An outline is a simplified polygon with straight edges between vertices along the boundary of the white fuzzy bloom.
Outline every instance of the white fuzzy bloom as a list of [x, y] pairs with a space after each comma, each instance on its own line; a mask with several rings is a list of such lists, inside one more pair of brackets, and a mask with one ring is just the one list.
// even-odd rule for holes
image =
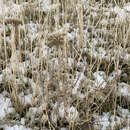
[[59, 109], [59, 115], [62, 119], [63, 117], [64, 119], [65, 113], [64, 103], [61, 103]]
[[67, 120], [73, 122], [77, 120], [78, 118], [78, 112], [76, 108], [72, 106], [73, 107], [68, 108], [67, 113], [68, 113]]

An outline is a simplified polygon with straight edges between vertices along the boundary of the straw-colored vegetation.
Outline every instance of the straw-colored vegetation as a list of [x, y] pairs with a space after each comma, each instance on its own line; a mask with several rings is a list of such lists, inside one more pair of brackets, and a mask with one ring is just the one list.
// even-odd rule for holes
[[[109, 113], [110, 119], [110, 125], [106, 127], [109, 130], [113, 129], [114, 130], [121, 129], [125, 127], [128, 127], [130, 119], [130, 94], [130, 5], [129, 0], [27, 0], [2, 0], [1, 4], [3, 4], [0, 9], [0, 31], [0, 93], [11, 100], [13, 112], [7, 112], [5, 117], [0, 119], [0, 126], [13, 124], [22, 125], [34, 129], [43, 130], [50, 129], [59, 130], [64, 127], [68, 130], [98, 130], [102, 128], [101, 122], [97, 119], [105, 113]], [[128, 110], [127, 118], [121, 115], [120, 109], [124, 109]], [[20, 123], [22, 119], [24, 119], [24, 124]], [[120, 119], [120, 123], [116, 122], [119, 117]], [[129, 10], [124, 7], [128, 6]], [[111, 125], [114, 120], [115, 123]], [[114, 117], [112, 121], [112, 116]]]

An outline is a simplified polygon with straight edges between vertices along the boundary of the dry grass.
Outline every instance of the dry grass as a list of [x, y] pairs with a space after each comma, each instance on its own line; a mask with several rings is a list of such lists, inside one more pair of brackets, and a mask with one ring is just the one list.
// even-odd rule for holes
[[[105, 112], [111, 112], [115, 117], [117, 114], [117, 106], [124, 106], [124, 108], [128, 109], [130, 108], [130, 104], [126, 97], [118, 94], [119, 83], [123, 82], [130, 85], [130, 25], [129, 19], [127, 17], [123, 20], [117, 19], [117, 15], [112, 12], [108, 15], [108, 11], [112, 8], [108, 1], [97, 0], [89, 1], [86, 8], [83, 0], [64, 0], [66, 1], [58, 0], [51, 0], [51, 5], [46, 9], [42, 9], [42, 6], [46, 3], [39, 3], [35, 0], [31, 0], [25, 4], [25, 0], [22, 1], [16, 0], [13, 2], [19, 5], [21, 9], [17, 16], [7, 18], [0, 22], [3, 30], [0, 33], [0, 74], [5, 74], [5, 75], [0, 85], [0, 92], [7, 91], [11, 100], [12, 104], [20, 118], [25, 117], [25, 126], [31, 127], [33, 129], [58, 129], [65, 127], [71, 130], [79, 130], [94, 129], [94, 115], [97, 114], [101, 115]], [[104, 81], [100, 84], [96, 85], [96, 78], [94, 74], [99, 71], [104, 72]], [[123, 7], [128, 1], [126, 0], [121, 1], [119, 0], [109, 0], [112, 5], [114, 6], [118, 5]], [[19, 96], [22, 92], [24, 96], [26, 96], [32, 93], [31, 102], [21, 101]], [[112, 129], [120, 128], [119, 126], [115, 125]], [[105, 81], [105, 88], [101, 88]], [[9, 114], [7, 119], [10, 120], [10, 116]], [[62, 115], [59, 111], [63, 110]], [[103, 53], [105, 49], [105, 56]], [[34, 108], [38, 110], [35, 112]]]

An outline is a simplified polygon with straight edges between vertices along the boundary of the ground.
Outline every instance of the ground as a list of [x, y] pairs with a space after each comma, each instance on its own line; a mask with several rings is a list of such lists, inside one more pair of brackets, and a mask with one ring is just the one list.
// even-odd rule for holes
[[66, 0], [62, 1], [58, 0], [32, 0], [28, 1], [24, 0], [1, 0], [0, 3], [0, 111], [0, 129], [9, 130], [48, 130], [52, 129], [57, 130], [128, 130], [130, 126], [130, 2], [127, 0], [123, 1], [115, 0], [105, 1], [107, 0]]

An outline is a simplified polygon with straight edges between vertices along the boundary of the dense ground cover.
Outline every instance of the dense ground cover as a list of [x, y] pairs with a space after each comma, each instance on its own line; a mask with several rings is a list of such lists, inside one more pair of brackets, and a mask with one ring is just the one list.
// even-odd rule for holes
[[0, 111], [0, 128], [7, 130], [32, 130], [47, 130], [51, 129], [58, 130], [116, 130], [127, 130], [130, 126], [130, 4], [129, 0], [63, 0], [8, 0], [1, 0], [0, 3]]

